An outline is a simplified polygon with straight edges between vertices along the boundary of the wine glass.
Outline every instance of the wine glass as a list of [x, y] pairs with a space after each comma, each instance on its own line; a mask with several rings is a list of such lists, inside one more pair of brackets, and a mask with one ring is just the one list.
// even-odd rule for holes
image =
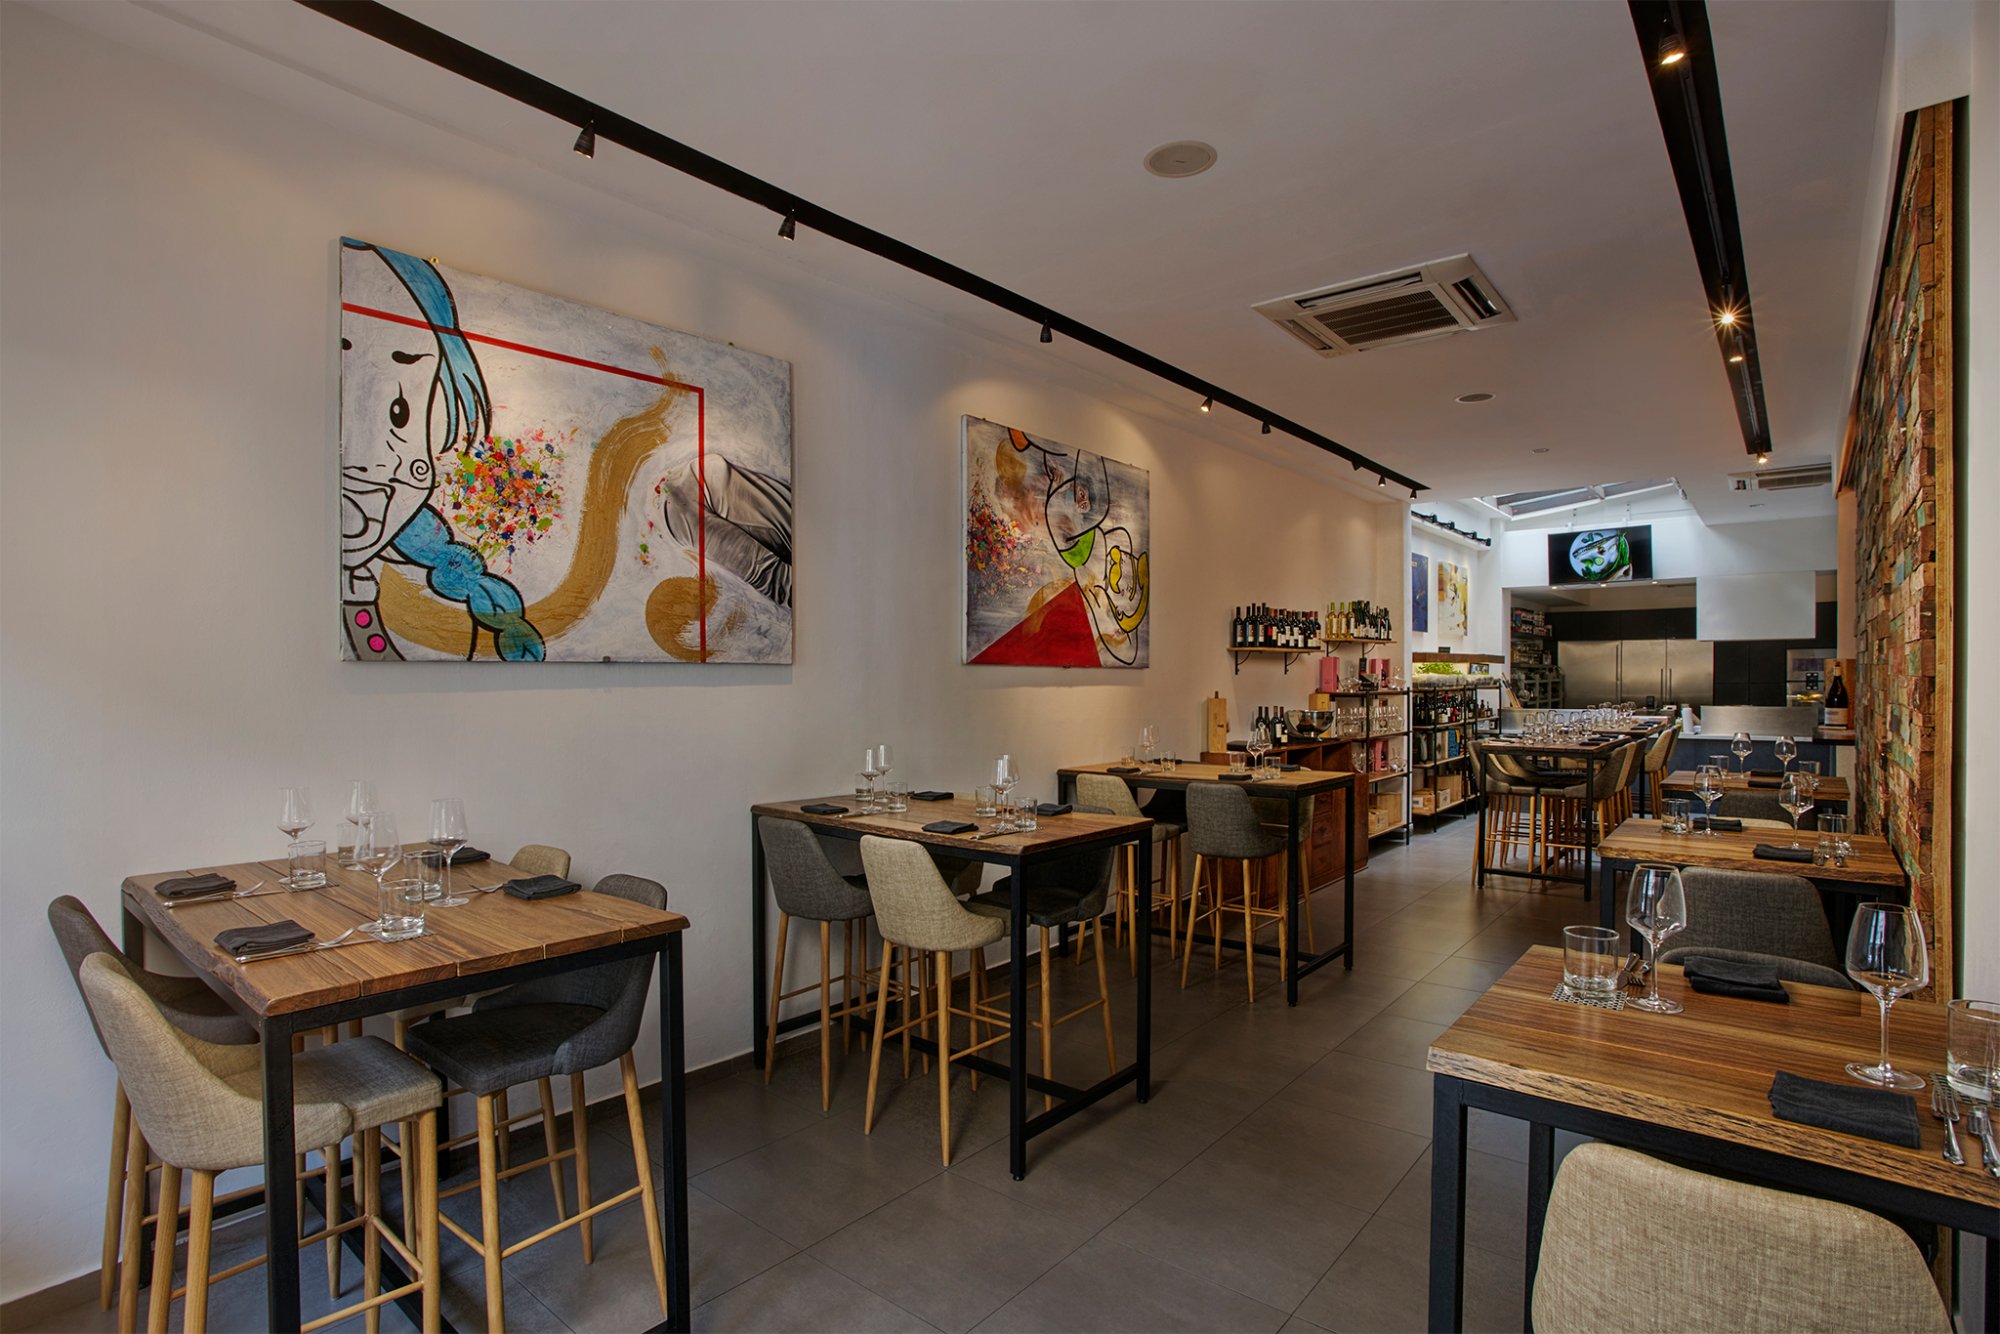
[[1628, 890], [1626, 921], [1647, 941], [1649, 990], [1645, 996], [1631, 1002], [1636, 1007], [1658, 1014], [1681, 1013], [1683, 1006], [1658, 994], [1657, 956], [1661, 942], [1687, 925], [1687, 907], [1681, 876], [1677, 867], [1666, 864], [1643, 863], [1634, 868]]
[[880, 773], [877, 762], [876, 748], [870, 747], [865, 750], [864, 764], [859, 771], [865, 790], [857, 793], [863, 811], [869, 810], [873, 804], [873, 793], [874, 785]]
[[1251, 757], [1253, 774], [1261, 774], [1264, 766], [1264, 757], [1269, 749], [1269, 741], [1266, 733], [1260, 728], [1252, 730], [1247, 743], [1247, 749]]
[[1706, 820], [1704, 831], [1710, 838], [1717, 835], [1713, 826], [1714, 806], [1722, 794], [1723, 790], [1721, 766], [1709, 762], [1698, 767], [1695, 788], [1696, 795], [1704, 802]]
[[[378, 903], [385, 890], [384, 882], [387, 875], [401, 860], [403, 853], [394, 817], [386, 812], [370, 812], [358, 822], [355, 851], [356, 865], [375, 877], [378, 887]], [[378, 918], [386, 925], [387, 913]]]
[[349, 836], [351, 849], [350, 860], [343, 864], [352, 869], [360, 869], [358, 849], [361, 827], [374, 808], [374, 792], [372, 784], [367, 780], [351, 780], [348, 787], [348, 794], [343, 816], [346, 823], [352, 827]]
[[1740, 731], [1734, 734], [1729, 749], [1738, 759], [1737, 771], [1741, 772], [1748, 757], [1752, 752], [1753, 746], [1748, 732]]
[[1910, 907], [1889, 903], [1872, 902], [1859, 905], [1846, 947], [1846, 974], [1877, 998], [1880, 1009], [1880, 1045], [1878, 1062], [1871, 1066], [1858, 1061], [1846, 1064], [1846, 1071], [1857, 1079], [1883, 1087], [1910, 1090], [1924, 1088], [1926, 1081], [1921, 1075], [1897, 1069], [1888, 1061], [1888, 1010], [1899, 996], [1922, 989], [1929, 982], [1929, 960], [1922, 922]]
[[1797, 744], [1795, 739], [1789, 736], [1779, 737], [1774, 746], [1774, 752], [1782, 767], [1788, 772], [1797, 755]]
[[1790, 846], [1795, 850], [1801, 847], [1797, 837], [1800, 816], [1814, 808], [1814, 793], [1809, 779], [1799, 774], [1788, 774], [1784, 780], [1780, 792], [1780, 805], [1791, 814], [1794, 831], [1794, 838]]
[[893, 769], [891, 749], [886, 743], [875, 747], [877, 780], [880, 787], [886, 792], [888, 785], [888, 778]]
[[1157, 746], [1157, 728], [1151, 724], [1142, 726], [1140, 746], [1143, 762], [1150, 768], [1153, 755]]
[[439, 907], [463, 905], [470, 900], [454, 894], [451, 885], [451, 859], [459, 849], [466, 845], [468, 838], [462, 799], [457, 797], [442, 797], [431, 801], [429, 843], [443, 852], [442, 896], [436, 901]]
[[[300, 834], [315, 823], [311, 810], [310, 796], [308, 787], [281, 787], [281, 810], [277, 826], [287, 837], [288, 843], [296, 842]], [[291, 882], [289, 876], [280, 879], [280, 883], [289, 886]]]
[[1003, 754], [997, 761], [995, 767], [994, 786], [998, 800], [996, 804], [1004, 809], [1009, 794], [1018, 782], [1018, 775], [1010, 755]]

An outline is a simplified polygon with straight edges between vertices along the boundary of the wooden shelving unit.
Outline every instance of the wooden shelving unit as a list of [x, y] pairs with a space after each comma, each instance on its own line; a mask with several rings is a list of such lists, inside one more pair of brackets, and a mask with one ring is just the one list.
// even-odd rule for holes
[[[1466, 770], [1471, 756], [1466, 741], [1497, 730], [1500, 699], [1496, 698], [1487, 717], [1477, 716], [1481, 707], [1478, 697], [1483, 690], [1502, 691], [1504, 683], [1498, 679], [1459, 680], [1431, 685], [1418, 681], [1412, 699], [1425, 695], [1433, 696], [1433, 708], [1446, 696], [1458, 696], [1469, 716], [1452, 723], [1415, 724], [1412, 710], [1411, 767], [1413, 788], [1410, 801], [1413, 821], [1417, 815], [1435, 817], [1453, 810], [1472, 807], [1479, 795], [1473, 775]], [[1451, 744], [1449, 737], [1457, 737], [1459, 748], [1456, 754], [1437, 753]], [[1419, 744], [1428, 743], [1430, 758], [1418, 759]], [[1440, 799], [1446, 792], [1454, 794], [1447, 799]]]
[[1283, 655], [1282, 669], [1285, 674], [1289, 674], [1289, 667], [1298, 659], [1315, 650], [1309, 648], [1253, 647], [1232, 648], [1228, 649], [1233, 658], [1234, 670], [1233, 674], [1239, 674], [1246, 657], [1250, 655]]

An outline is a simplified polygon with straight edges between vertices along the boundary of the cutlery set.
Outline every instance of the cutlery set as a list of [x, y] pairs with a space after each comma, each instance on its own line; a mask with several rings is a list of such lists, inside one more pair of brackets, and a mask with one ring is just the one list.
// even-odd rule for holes
[[1973, 1102], [1969, 1109], [1962, 1106], [1959, 1098], [1943, 1074], [1933, 1074], [1931, 1078], [1931, 1107], [1934, 1116], [1945, 1125], [1947, 1138], [1943, 1158], [1952, 1165], [1965, 1165], [1966, 1161], [1957, 1132], [1960, 1121], [1964, 1122], [1979, 1144], [1982, 1166], [1990, 1177], [2000, 1180], [2000, 1147], [1996, 1142], [1991, 1110], [1985, 1103]]

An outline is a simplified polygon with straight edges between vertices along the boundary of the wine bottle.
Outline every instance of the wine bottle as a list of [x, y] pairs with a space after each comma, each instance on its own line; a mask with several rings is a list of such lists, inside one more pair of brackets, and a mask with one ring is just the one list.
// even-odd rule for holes
[[1825, 694], [1825, 725], [1832, 727], [1851, 727], [1851, 706], [1850, 697], [1841, 669], [1837, 666], [1832, 669], [1831, 682]]

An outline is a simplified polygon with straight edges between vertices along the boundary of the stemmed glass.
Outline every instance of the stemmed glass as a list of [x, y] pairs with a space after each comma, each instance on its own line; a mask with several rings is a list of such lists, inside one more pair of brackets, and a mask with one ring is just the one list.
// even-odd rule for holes
[[997, 761], [995, 767], [994, 786], [998, 800], [996, 804], [1004, 810], [1007, 804], [1008, 795], [1018, 782], [1018, 775], [1010, 755], [1003, 754]]
[[1845, 972], [1878, 1000], [1881, 1019], [1878, 1063], [1847, 1062], [1846, 1071], [1856, 1078], [1882, 1087], [1910, 1090], [1923, 1088], [1927, 1082], [1921, 1075], [1897, 1069], [1888, 1061], [1888, 1010], [1898, 997], [1921, 989], [1929, 983], [1928, 953], [1922, 923], [1911, 907], [1873, 901], [1859, 906], [1847, 943]]
[[870, 747], [865, 750], [864, 763], [858, 775], [861, 781], [858, 787], [857, 796], [864, 812], [872, 808], [874, 801], [874, 785], [880, 774], [877, 762], [876, 748]]
[[1634, 868], [1628, 890], [1626, 921], [1648, 942], [1648, 994], [1630, 1003], [1637, 1007], [1658, 1014], [1681, 1013], [1683, 1006], [1659, 995], [1657, 958], [1661, 942], [1687, 925], [1687, 908], [1681, 876], [1678, 868], [1667, 864], [1643, 863]]
[[1252, 759], [1252, 773], [1261, 775], [1264, 765], [1264, 757], [1270, 747], [1268, 735], [1260, 728], [1253, 729], [1247, 743], [1247, 749]]
[[1142, 762], [1146, 767], [1151, 768], [1153, 755], [1157, 746], [1157, 729], [1153, 724], [1142, 725], [1140, 746]]
[[1753, 752], [1753, 745], [1748, 733], [1740, 731], [1735, 733], [1729, 748], [1738, 760], [1737, 768], [1740, 773], [1748, 757]]
[[366, 780], [350, 780], [343, 819], [352, 827], [350, 834], [351, 860], [343, 864], [352, 869], [360, 869], [359, 848], [361, 828], [374, 808], [374, 794], [372, 784]]
[[[308, 787], [281, 787], [281, 810], [277, 826], [287, 837], [288, 843], [296, 842], [300, 834], [314, 825]], [[289, 876], [281, 879], [280, 883], [289, 886], [291, 882]]]
[[1780, 805], [1791, 814], [1794, 831], [1794, 838], [1790, 846], [1795, 849], [1802, 847], [1797, 838], [1800, 816], [1814, 808], [1814, 794], [1810, 779], [1801, 774], [1787, 774], [1780, 792]]
[[[403, 852], [394, 817], [384, 812], [369, 812], [358, 822], [355, 850], [356, 866], [374, 876], [378, 886], [378, 903], [382, 902], [386, 891], [384, 883], [387, 874], [402, 860]], [[389, 926], [387, 910], [378, 915], [378, 925]]]
[[890, 747], [886, 743], [875, 747], [876, 765], [876, 775], [879, 788], [887, 799], [888, 779], [893, 767]]
[[1713, 824], [1713, 810], [1723, 791], [1721, 766], [1711, 763], [1699, 765], [1695, 787], [1696, 795], [1704, 802], [1706, 819], [1704, 831], [1709, 837], [1717, 836]]
[[1788, 772], [1797, 755], [1797, 744], [1795, 739], [1789, 736], [1779, 737], [1774, 746], [1774, 752], [1782, 767]]
[[451, 887], [451, 858], [469, 841], [462, 799], [457, 797], [442, 797], [431, 801], [429, 843], [443, 852], [443, 872], [442, 895], [436, 902], [439, 907], [464, 905], [469, 899], [454, 894]]

